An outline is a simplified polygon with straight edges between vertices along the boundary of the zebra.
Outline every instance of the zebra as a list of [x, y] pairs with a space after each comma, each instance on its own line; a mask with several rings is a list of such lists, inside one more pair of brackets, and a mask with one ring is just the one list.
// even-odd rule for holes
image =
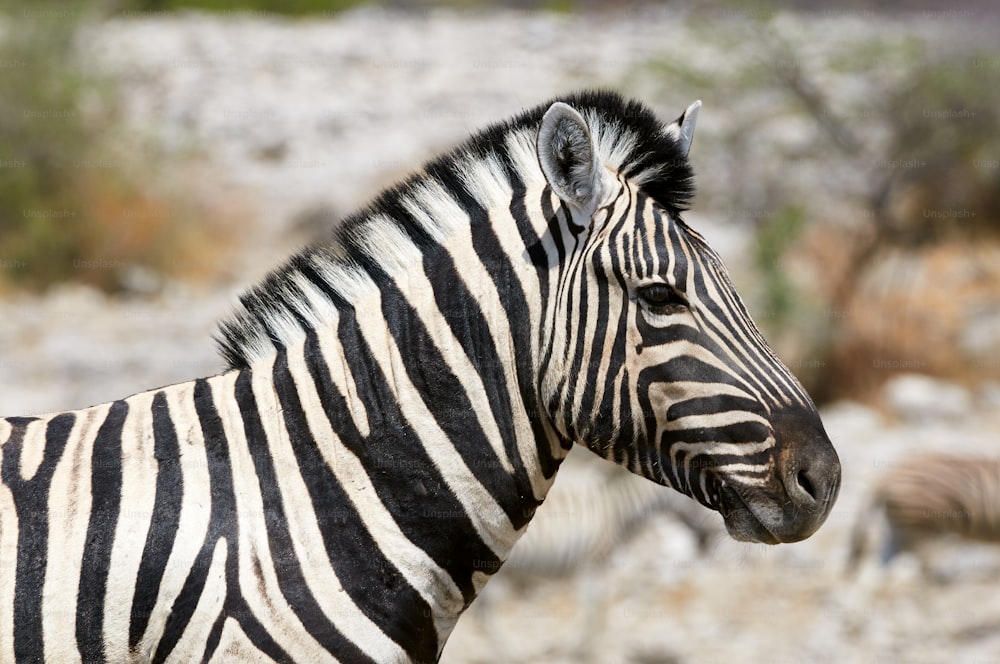
[[883, 475], [857, 522], [852, 536], [847, 569], [850, 573], [856, 571], [875, 538], [870, 525], [880, 516], [884, 517], [886, 527], [879, 552], [880, 563], [885, 567], [899, 554], [920, 549], [926, 542], [943, 536], [954, 535], [967, 540], [1000, 543], [1000, 459], [937, 453], [924, 453], [908, 459]]
[[694, 192], [688, 154], [700, 101], [667, 125], [643, 104], [609, 91], [583, 91], [556, 99], [484, 129], [341, 221], [326, 240], [302, 250], [242, 295], [235, 312], [220, 325], [217, 340], [229, 367], [223, 372], [76, 411], [0, 420], [0, 661], [274, 661], [428, 662], [437, 660], [459, 616], [501, 566], [553, 483], [560, 463], [574, 443], [720, 512], [732, 538], [771, 544], [803, 540], [823, 524], [840, 488], [840, 462], [806, 391], [768, 347], [740, 300], [716, 252], [680, 218]]

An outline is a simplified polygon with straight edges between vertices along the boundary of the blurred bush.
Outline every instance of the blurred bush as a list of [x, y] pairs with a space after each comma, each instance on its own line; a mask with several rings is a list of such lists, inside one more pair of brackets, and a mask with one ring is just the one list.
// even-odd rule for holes
[[[119, 0], [117, 9], [120, 13], [173, 11], [180, 10], [199, 10], [211, 12], [251, 11], [293, 16], [316, 16], [333, 14], [360, 6], [366, 5], [411, 11], [423, 11], [439, 8], [461, 10], [478, 10], [496, 8], [510, 8], [526, 10], [541, 10], [562, 13], [566, 13], [582, 9], [621, 9], [620, 3], [597, 0]], [[651, 0], [643, 0], [652, 4]]]
[[[831, 29], [821, 37], [801, 25], [810, 17], [772, 10], [744, 11], [725, 4], [688, 18], [688, 26], [696, 38], [729, 55], [724, 59], [673, 54], [651, 58], [646, 68], [634, 71], [623, 85], [662, 97], [670, 107], [685, 99], [704, 98], [708, 109], [723, 103], [729, 111], [700, 131], [696, 165], [706, 193], [697, 201], [701, 210], [751, 227], [749, 306], [768, 337], [818, 400], [866, 396], [897, 371], [919, 371], [970, 381], [1000, 377], [1000, 224], [1000, 58], [993, 47], [971, 38], [971, 26], [934, 36], [931, 31], [895, 29], [866, 39]], [[850, 28], [850, 10], [843, 10], [844, 25]], [[968, 33], [967, 42], [946, 37]]]
[[124, 13], [135, 12], [153, 12], [183, 10], [202, 10], [215, 12], [230, 11], [247, 11], [264, 12], [291, 15], [301, 15], [335, 13], [364, 4], [370, 4], [370, 0], [126, 0], [120, 3], [119, 11]]
[[752, 260], [758, 271], [762, 282], [761, 293], [761, 304], [765, 317], [773, 321], [773, 325], [785, 327], [798, 308], [800, 294], [796, 286], [781, 263], [782, 258], [801, 236], [806, 219], [801, 208], [796, 206], [788, 206], [762, 222], [759, 226], [752, 242]]
[[995, 52], [967, 48], [941, 55], [918, 51], [906, 76], [875, 103], [876, 116], [889, 130], [872, 162], [871, 174], [861, 210], [866, 223], [837, 239], [847, 257], [838, 269], [831, 269], [830, 307], [845, 312], [838, 335], [826, 349], [830, 364], [821, 389], [830, 397], [869, 393], [897, 371], [919, 371], [966, 382], [1000, 378], [1000, 183], [1000, 59]]
[[[0, 100], [0, 135], [2, 175], [0, 179], [0, 251], [7, 268], [0, 274], [0, 278], [42, 284], [61, 277], [69, 271], [74, 242], [75, 218], [81, 209], [77, 163], [88, 157], [93, 142], [81, 106], [86, 93], [100, 95], [106, 91], [96, 84], [89, 86], [75, 59], [74, 39], [76, 19], [54, 6], [47, 6], [52, 11], [38, 11], [30, 14], [10, 12], [4, 18], [4, 29], [0, 43], [0, 89], [5, 90]], [[49, 255], [44, 258], [36, 253], [42, 246]]]
[[[218, 219], [203, 221], [197, 218], [208, 211], [199, 201], [151, 183], [151, 175], [166, 165], [153, 148], [123, 128], [113, 83], [89, 66], [79, 47], [80, 28], [98, 15], [94, 6], [34, 3], [29, 7], [0, 15], [0, 201], [0, 288], [16, 287], [40, 290], [66, 280], [82, 281], [109, 291], [152, 289], [161, 274], [195, 277], [211, 273], [223, 223]], [[205, 246], [214, 242], [212, 253]]]
[[896, 89], [888, 91], [881, 112], [891, 123], [891, 131], [885, 149], [885, 174], [873, 183], [869, 204], [881, 242], [913, 247], [956, 238], [992, 240], [1000, 239], [1000, 133], [1000, 59], [996, 52], [973, 52], [956, 58], [937, 60], [926, 56], [916, 63], [909, 76]]

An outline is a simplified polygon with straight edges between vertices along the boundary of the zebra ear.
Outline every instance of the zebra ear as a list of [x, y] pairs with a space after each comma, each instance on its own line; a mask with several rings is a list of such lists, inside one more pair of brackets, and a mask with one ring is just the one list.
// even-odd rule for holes
[[698, 112], [701, 106], [701, 101], [697, 100], [690, 105], [676, 120], [665, 128], [664, 133], [671, 137], [677, 142], [678, 146], [686, 157], [690, 150]]
[[585, 119], [573, 107], [561, 102], [555, 102], [543, 116], [537, 139], [537, 153], [542, 172], [553, 191], [561, 200], [582, 211], [592, 211], [601, 197], [601, 163], [596, 144]]

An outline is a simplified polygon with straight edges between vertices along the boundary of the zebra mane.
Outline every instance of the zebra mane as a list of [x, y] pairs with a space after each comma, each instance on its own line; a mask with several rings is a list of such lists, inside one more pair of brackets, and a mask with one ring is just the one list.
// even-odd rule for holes
[[433, 213], [483, 205], [483, 201], [502, 202], [495, 192], [510, 190], [515, 182], [525, 186], [544, 179], [535, 155], [535, 140], [542, 117], [551, 104], [561, 100], [578, 110], [587, 120], [604, 163], [627, 177], [674, 215], [686, 209], [694, 191], [693, 176], [684, 151], [663, 123], [644, 105], [609, 91], [587, 91], [560, 97], [476, 133], [452, 151], [433, 160], [399, 184], [380, 193], [371, 204], [339, 222], [328, 237], [299, 252], [242, 295], [235, 312], [220, 324], [215, 339], [230, 368], [244, 368], [303, 338], [308, 331], [336, 319], [336, 311], [347, 306], [379, 276], [413, 264], [412, 247], [423, 251], [447, 238], [449, 220]]

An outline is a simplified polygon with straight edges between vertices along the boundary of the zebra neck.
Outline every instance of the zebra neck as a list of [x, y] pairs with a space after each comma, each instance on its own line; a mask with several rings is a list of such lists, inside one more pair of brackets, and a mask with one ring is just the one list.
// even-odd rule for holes
[[[460, 339], [443, 340], [443, 332], [429, 324], [424, 316], [400, 321], [379, 311], [398, 305], [383, 301], [381, 307], [370, 306], [342, 312], [335, 326], [322, 333], [310, 333], [304, 342], [252, 366], [252, 372], [270, 378], [260, 382], [261, 390], [274, 389], [275, 411], [281, 414], [268, 438], [287, 439], [301, 469], [303, 453], [323, 460], [333, 492], [313, 497], [316, 512], [354, 510], [365, 529], [384, 551], [394, 551], [394, 537], [403, 537], [440, 564], [445, 573], [433, 584], [435, 595], [453, 583], [460, 593], [431, 603], [457, 616], [506, 557], [551, 485], [558, 462], [549, 455], [543, 426], [534, 421], [517, 388], [516, 375], [507, 358], [469, 357]], [[377, 525], [365, 521], [370, 514], [383, 514], [388, 520]], [[384, 289], [379, 297], [385, 300], [394, 296]]]

